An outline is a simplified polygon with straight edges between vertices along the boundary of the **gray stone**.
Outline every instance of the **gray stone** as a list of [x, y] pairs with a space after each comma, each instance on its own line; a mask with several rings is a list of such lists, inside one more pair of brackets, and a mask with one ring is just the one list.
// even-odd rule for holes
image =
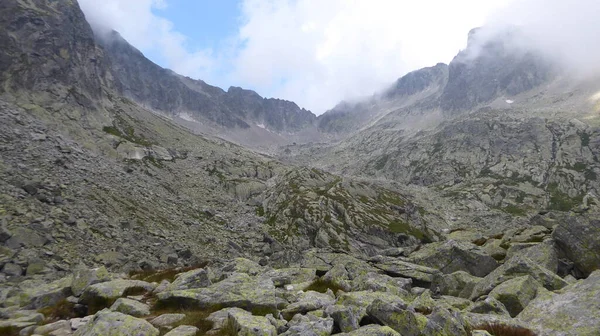
[[23, 275], [23, 269], [18, 265], [11, 263], [6, 263], [2, 269], [2, 273], [6, 274], [8, 276], [19, 276]]
[[479, 314], [494, 314], [503, 316], [510, 317], [510, 314], [506, 308], [501, 302], [496, 299], [492, 297], [488, 297], [484, 300], [482, 300], [472, 303], [466, 310], [466, 311]]
[[34, 333], [35, 334], [45, 335], [50, 334], [52, 335], [62, 331], [63, 333], [66, 332], [69, 334], [71, 333], [71, 325], [69, 321], [63, 320], [48, 324], [35, 328]]
[[94, 284], [87, 287], [81, 296], [80, 303], [89, 304], [99, 300], [109, 302], [117, 299], [132, 291], [141, 291], [150, 292], [154, 289], [154, 285], [143, 281], [135, 280], [130, 280], [119, 279], [110, 281]]
[[267, 318], [260, 316], [254, 316], [250, 313], [244, 310], [237, 308], [228, 309], [228, 318], [229, 322], [235, 330], [237, 335], [244, 336], [273, 336], [277, 335], [276, 327], [269, 322]]
[[518, 277], [504, 282], [496, 287], [490, 292], [489, 296], [494, 298], [501, 302], [506, 308], [510, 314], [511, 317], [515, 317], [528, 305], [530, 301], [534, 299], [537, 294], [538, 288], [542, 286], [531, 276], [527, 274], [527, 276]]
[[373, 260], [373, 266], [383, 271], [389, 276], [396, 277], [409, 278], [413, 280], [413, 285], [418, 286], [429, 286], [433, 280], [434, 276], [441, 273], [440, 271], [434, 268], [419, 265], [393, 258], [384, 257], [382, 258], [377, 258]]
[[313, 291], [308, 291], [300, 295], [298, 301], [294, 302], [290, 304], [283, 310], [282, 309], [282, 314], [290, 318], [298, 313], [303, 314], [312, 311], [322, 309], [335, 303], [335, 298], [327, 294], [320, 293]]
[[199, 331], [197, 327], [185, 325], [182, 325], [177, 327], [165, 334], [165, 336], [196, 336]]
[[141, 317], [150, 315], [150, 307], [147, 305], [138, 301], [126, 298], [118, 298], [113, 304], [110, 308], [111, 310], [119, 312], [136, 317]]
[[367, 325], [351, 332], [343, 333], [338, 334], [338, 336], [401, 336], [400, 334], [391, 328], [386, 326], [372, 325]]
[[147, 321], [124, 314], [104, 309], [93, 316], [88, 323], [78, 329], [74, 334], [76, 336], [153, 336], [159, 336], [159, 330], [155, 328]]
[[296, 314], [288, 324], [289, 327], [287, 331], [280, 335], [291, 336], [327, 336], [331, 334], [333, 330], [334, 322], [332, 318], [325, 318], [317, 317], [310, 314], [304, 315]]
[[201, 269], [191, 270], [177, 275], [174, 281], [165, 288], [166, 291], [183, 290], [187, 289], [202, 288], [210, 286], [212, 284], [209, 278], [208, 273], [205, 269], [199, 268]]
[[569, 216], [557, 226], [552, 235], [558, 246], [567, 258], [574, 262], [576, 268], [579, 273], [575, 276], [586, 276], [595, 270], [600, 269], [600, 238], [600, 222], [599, 215], [593, 213], [584, 215], [573, 215]]
[[178, 322], [184, 319], [186, 316], [185, 314], [177, 313], [172, 313], [170, 314], [163, 314], [151, 320], [150, 321], [151, 324], [159, 328], [172, 326], [176, 324]]
[[449, 240], [444, 242], [438, 242], [424, 245], [422, 248], [410, 255], [410, 261], [417, 264], [437, 269], [446, 274], [461, 271], [465, 271], [475, 276], [482, 277], [490, 273], [499, 266], [496, 260], [486, 253], [483, 249], [478, 246], [468, 242], [461, 242], [453, 240]]
[[553, 336], [596, 336], [600, 328], [600, 288], [600, 271], [595, 271], [586, 279], [564, 288], [557, 294], [542, 291], [518, 316], [517, 320], [542, 335]]
[[397, 277], [391, 277], [387, 275], [371, 272], [359, 276], [352, 281], [352, 291], [358, 291], [369, 290], [383, 292], [387, 292], [399, 296], [406, 297], [410, 291], [412, 284], [412, 279], [409, 279]]
[[80, 296], [88, 286], [98, 283], [109, 281], [111, 279], [110, 274], [103, 266], [98, 268], [93, 269], [89, 269], [83, 265], [79, 265], [76, 269], [73, 274], [73, 280], [71, 286], [72, 291], [75, 296]]
[[384, 300], [380, 299], [377, 299], [371, 303], [367, 309], [367, 314], [372, 318], [382, 324], [390, 327], [404, 336], [419, 336], [428, 321], [424, 316], [416, 314], [412, 311], [408, 310], [408, 306], [405, 302], [388, 298]]
[[437, 288], [442, 295], [449, 295], [464, 298], [469, 298], [473, 289], [477, 283], [478, 283], [483, 279], [471, 275], [463, 270], [449, 274], [442, 274], [435, 276], [430, 288]]

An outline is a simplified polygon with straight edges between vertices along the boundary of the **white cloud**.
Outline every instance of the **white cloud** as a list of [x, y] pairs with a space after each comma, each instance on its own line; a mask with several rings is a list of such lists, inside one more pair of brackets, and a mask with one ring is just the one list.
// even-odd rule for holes
[[150, 52], [160, 55], [164, 64], [171, 69], [179, 73], [196, 78], [208, 78], [212, 76], [217, 65], [218, 59], [213, 51], [209, 49], [203, 50], [191, 50], [190, 43], [185, 36], [177, 32], [173, 23], [157, 15], [154, 11], [162, 9], [169, 5], [167, 0], [79, 0], [80, 5], [85, 14], [87, 19], [97, 32], [109, 31], [113, 29], [117, 31], [128, 41], [137, 48], [146, 53]]
[[239, 37], [243, 45], [236, 58], [232, 77], [242, 85], [253, 87], [261, 93], [292, 100], [320, 114], [341, 100], [373, 94], [408, 71], [442, 62], [449, 62], [466, 43], [468, 30], [483, 24], [487, 15], [507, 0], [458, 0], [454, 1], [438, 0], [409, 1], [403, 0], [307, 0], [285, 1], [245, 0], [243, 6], [245, 22], [240, 31]]

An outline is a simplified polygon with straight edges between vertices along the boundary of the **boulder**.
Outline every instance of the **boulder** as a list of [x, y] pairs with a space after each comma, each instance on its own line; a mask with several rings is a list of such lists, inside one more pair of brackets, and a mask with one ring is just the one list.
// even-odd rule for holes
[[159, 336], [159, 330], [155, 328], [147, 321], [124, 314], [104, 309], [95, 314], [91, 320], [86, 324], [78, 329], [74, 334], [74, 336], [152, 336]]
[[321, 318], [310, 314], [304, 315], [296, 314], [288, 324], [289, 327], [287, 331], [281, 334], [285, 336], [302, 336], [307, 335], [322, 336], [326, 336], [330, 335], [333, 331], [334, 322], [332, 318]]
[[287, 306], [281, 313], [286, 317], [290, 318], [298, 313], [303, 314], [312, 311], [322, 309], [335, 303], [335, 298], [329, 295], [313, 291], [310, 291], [300, 294], [298, 301], [292, 303]]
[[355, 330], [350, 332], [337, 334], [339, 336], [401, 336], [399, 333], [389, 327], [385, 326], [373, 325], [368, 325]]
[[134, 300], [126, 298], [118, 298], [109, 309], [111, 310], [119, 312], [136, 317], [141, 317], [150, 315], [150, 307], [144, 303]]
[[524, 276], [511, 279], [506, 281], [496, 287], [490, 292], [489, 296], [496, 299], [504, 305], [510, 314], [511, 317], [515, 317], [528, 305], [530, 301], [534, 299], [537, 294], [538, 288], [542, 286], [532, 277], [529, 275]]
[[477, 245], [467, 242], [461, 242], [453, 240], [449, 240], [444, 242], [436, 242], [424, 245], [421, 249], [411, 254], [409, 260], [414, 263], [437, 269], [444, 273], [451, 273], [459, 271], [465, 271], [474, 276], [482, 277], [488, 274], [498, 267], [498, 262], [483, 249]]
[[198, 334], [199, 330], [197, 327], [185, 325], [182, 325], [177, 327], [165, 334], [165, 336], [195, 336]]
[[70, 335], [72, 331], [70, 321], [62, 320], [56, 322], [47, 324], [42, 326], [36, 327], [33, 332], [34, 334], [45, 335], [59, 335], [57, 334], [64, 335]]
[[366, 309], [360, 309], [359, 307], [351, 306], [338, 305], [334, 305], [326, 308], [325, 313], [333, 319], [335, 324], [340, 331], [345, 332], [349, 332], [357, 329], [361, 326], [359, 324], [361, 319], [366, 315]]
[[492, 297], [488, 297], [483, 300], [478, 301], [471, 304], [466, 310], [468, 312], [480, 314], [491, 314], [500, 315], [506, 317], [510, 317], [510, 314], [502, 302], [501, 302], [496, 299]]
[[254, 316], [250, 313], [244, 310], [237, 308], [228, 309], [228, 320], [238, 336], [273, 336], [277, 335], [277, 330], [268, 320], [268, 319], [262, 316]]
[[490, 293], [495, 287], [508, 280], [526, 275], [530, 275], [544, 287], [549, 290], [556, 290], [565, 287], [568, 283], [549, 270], [546, 269], [526, 257], [517, 255], [510, 259], [504, 264], [485, 277], [480, 282], [476, 284], [470, 297], [470, 299], [474, 300], [482, 296]]
[[80, 298], [80, 302], [84, 304], [101, 306], [104, 305], [108, 306], [113, 303], [113, 301], [127, 294], [132, 294], [140, 292], [150, 292], [154, 289], [155, 285], [139, 280], [130, 280], [118, 279], [110, 281], [94, 284], [87, 287]]
[[20, 296], [21, 304], [30, 309], [38, 309], [53, 306], [71, 295], [71, 290], [70, 285], [72, 280], [71, 277], [66, 277], [47, 284], [39, 284], [32, 288], [26, 289]]
[[157, 294], [159, 304], [167, 306], [196, 308], [205, 309], [217, 306], [228, 307], [237, 307], [246, 309], [251, 311], [257, 309], [275, 311], [283, 308], [287, 305], [287, 301], [282, 298], [282, 293], [277, 291], [271, 279], [262, 277], [252, 277], [244, 273], [233, 273], [227, 278], [206, 288], [183, 290], [167, 291]]
[[379, 323], [390, 327], [404, 336], [418, 336], [425, 327], [427, 323], [427, 319], [423, 315], [417, 314], [410, 310], [405, 302], [392, 299], [376, 299], [367, 309], [368, 316]]
[[165, 291], [181, 290], [199, 288], [209, 287], [212, 283], [206, 270], [202, 268], [199, 269], [191, 270], [190, 271], [178, 274], [175, 279], [172, 283], [166, 286]]
[[286, 285], [310, 282], [314, 281], [316, 277], [316, 269], [312, 268], [286, 268], [282, 269], [272, 270], [265, 273], [264, 276], [272, 279], [273, 282], [276, 287], [282, 287]]
[[264, 273], [265, 268], [257, 263], [251, 260], [243, 258], [236, 258], [230, 262], [221, 269], [221, 272], [225, 274], [240, 273], [247, 274], [253, 276]]
[[437, 306], [427, 318], [427, 323], [421, 333], [421, 335], [457, 336], [471, 336], [469, 327], [462, 317], [460, 313]]
[[469, 298], [473, 289], [477, 283], [478, 283], [483, 279], [471, 275], [463, 270], [449, 274], [439, 274], [435, 276], [431, 286], [435, 290], [436, 290], [442, 295], [449, 295], [462, 298]]
[[434, 268], [419, 265], [394, 258], [384, 257], [377, 257], [373, 259], [373, 266], [383, 271], [388, 275], [392, 277], [396, 277], [409, 278], [413, 280], [413, 285], [421, 287], [429, 287], [435, 275], [442, 273], [440, 271]]
[[507, 250], [506, 249], [502, 247], [502, 241], [498, 239], [489, 239], [482, 247], [483, 250], [494, 259], [499, 261], [505, 259], [505, 258], [507, 254]]
[[511, 245], [507, 253], [507, 258], [511, 258], [514, 256], [518, 255], [526, 257], [543, 267], [554, 273], [558, 273], [558, 253], [553, 240], [547, 240], [541, 243], [520, 243]]
[[600, 271], [594, 271], [587, 279], [579, 281], [563, 289], [557, 294], [542, 292], [518, 315], [517, 320], [533, 329], [541, 335], [554, 336], [588, 336], [597, 335], [600, 328], [600, 286]]
[[323, 280], [336, 286], [347, 292], [351, 290], [352, 286], [351, 280], [345, 265], [339, 264], [332, 267], [322, 278]]
[[372, 272], [367, 273], [359, 276], [352, 281], [352, 291], [361, 291], [368, 290], [391, 293], [391, 294], [399, 296], [406, 297], [410, 291], [412, 284], [412, 280], [404, 278], [396, 278], [383, 274]]
[[187, 316], [184, 314], [176, 313], [173, 313], [169, 314], [163, 314], [149, 321], [154, 326], [158, 328], [169, 327], [174, 325], [185, 318]]
[[566, 217], [566, 219], [558, 225], [552, 234], [552, 238], [555, 240], [557, 245], [564, 255], [573, 262], [578, 274], [573, 274], [577, 277], [585, 277], [595, 270], [600, 269], [600, 230], [600, 216], [597, 214], [590, 214], [586, 215], [573, 215]]
[[90, 269], [84, 266], [79, 266], [74, 270], [71, 286], [72, 291], [74, 296], [80, 296], [88, 286], [98, 283], [109, 281], [111, 280], [110, 274], [104, 266], [94, 269]]

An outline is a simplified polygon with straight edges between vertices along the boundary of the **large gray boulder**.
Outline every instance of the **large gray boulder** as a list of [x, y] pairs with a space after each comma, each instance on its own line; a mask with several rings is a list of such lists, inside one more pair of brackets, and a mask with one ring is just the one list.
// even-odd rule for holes
[[388, 257], [376, 257], [372, 259], [373, 267], [385, 272], [388, 276], [397, 277], [408, 278], [413, 280], [413, 285], [421, 287], [429, 287], [435, 276], [442, 273], [437, 269], [420, 265], [394, 258]]
[[568, 285], [566, 281], [559, 277], [554, 273], [544, 268], [526, 257], [517, 255], [510, 259], [504, 264], [485, 277], [480, 282], [476, 284], [471, 294], [470, 299], [474, 300], [482, 296], [490, 293], [495, 287], [508, 280], [523, 276], [529, 275], [533, 278], [545, 288], [549, 290], [556, 290], [564, 287]]
[[511, 245], [507, 253], [507, 258], [509, 259], [516, 255], [525, 256], [541, 266], [555, 273], [558, 273], [558, 253], [553, 240], [549, 239], [541, 243], [520, 243]]
[[381, 324], [386, 325], [390, 327], [404, 336], [418, 336], [427, 324], [427, 318], [410, 310], [405, 302], [388, 298], [383, 300], [379, 299], [375, 300], [367, 309], [367, 314], [373, 319]]
[[410, 279], [395, 277], [391, 277], [387, 275], [373, 272], [369, 272], [359, 276], [352, 281], [352, 291], [360, 291], [369, 290], [381, 292], [386, 292], [391, 294], [406, 297], [410, 291], [412, 286], [412, 280]]
[[113, 312], [107, 309], [98, 312], [94, 316], [88, 323], [78, 329], [74, 334], [74, 336], [159, 336], [159, 330], [155, 328], [148, 322], [142, 319], [137, 318], [118, 312]]
[[165, 334], [165, 336], [195, 336], [198, 334], [199, 330], [197, 327], [185, 325], [182, 325], [177, 327]]
[[296, 314], [288, 324], [289, 327], [287, 331], [281, 334], [285, 336], [328, 336], [333, 332], [334, 322], [332, 318], [323, 318], [308, 314], [306, 315]]
[[495, 298], [504, 305], [510, 314], [511, 318], [517, 316], [529, 303], [537, 295], [538, 289], [541, 285], [532, 277], [529, 274], [506, 281], [496, 287], [490, 292], [489, 297]]
[[71, 287], [74, 296], [80, 296], [88, 286], [98, 283], [109, 281], [111, 280], [110, 273], [103, 266], [98, 268], [90, 269], [82, 265], [77, 267], [73, 273], [73, 277]]
[[112, 304], [113, 301], [128, 294], [138, 294], [141, 292], [151, 292], [154, 288], [156, 286], [150, 283], [138, 280], [132, 280], [119, 279], [95, 284], [87, 287], [79, 299], [82, 304], [95, 305]]
[[290, 304], [283, 310], [282, 309], [282, 314], [290, 318], [299, 313], [302, 314], [312, 311], [322, 309], [335, 303], [336, 299], [328, 294], [321, 293], [313, 291], [309, 291], [301, 294], [300, 295], [297, 301]]
[[287, 301], [282, 298], [282, 293], [276, 289], [271, 279], [263, 277], [253, 277], [243, 273], [233, 273], [227, 278], [206, 288], [183, 290], [167, 291], [157, 294], [158, 303], [165, 306], [198, 308], [202, 309], [211, 308], [216, 306], [227, 307], [237, 307], [249, 310], [259, 309], [263, 311], [274, 311], [285, 308]]
[[574, 265], [579, 274], [575, 275], [584, 277], [592, 272], [600, 268], [600, 214], [588, 214], [586, 215], [573, 215], [569, 216], [557, 226], [552, 235], [558, 246], [567, 258], [574, 262]]
[[437, 269], [444, 273], [451, 273], [459, 271], [465, 271], [475, 276], [482, 277], [488, 274], [498, 267], [498, 262], [483, 249], [476, 245], [469, 242], [451, 240], [443, 242], [436, 242], [424, 245], [422, 248], [410, 255], [410, 261], [417, 264]]
[[350, 332], [338, 334], [338, 336], [402, 336], [398, 332], [387, 326], [372, 325], [368, 325], [355, 330]]
[[449, 295], [462, 298], [469, 298], [476, 284], [480, 282], [483, 278], [476, 277], [464, 271], [459, 271], [449, 274], [442, 274], [435, 276], [431, 288], [443, 295]]
[[207, 271], [201, 268], [200, 269], [190, 270], [190, 271], [178, 274], [175, 279], [172, 283], [166, 286], [165, 290], [170, 291], [209, 287], [212, 284]]
[[586, 279], [564, 288], [557, 295], [549, 292], [538, 293], [538, 297], [534, 300], [517, 316], [517, 320], [533, 329], [541, 335], [550, 336], [593, 336], [598, 335], [600, 328], [600, 277], [600, 271], [595, 271]]
[[228, 309], [228, 320], [230, 324], [236, 332], [236, 335], [245, 336], [273, 336], [277, 335], [277, 329], [270, 323], [268, 319], [262, 316], [254, 316], [250, 313], [244, 310], [237, 308]]
[[138, 301], [126, 298], [118, 298], [109, 309], [111, 310], [119, 312], [136, 317], [142, 317], [150, 315], [150, 308], [148, 305]]

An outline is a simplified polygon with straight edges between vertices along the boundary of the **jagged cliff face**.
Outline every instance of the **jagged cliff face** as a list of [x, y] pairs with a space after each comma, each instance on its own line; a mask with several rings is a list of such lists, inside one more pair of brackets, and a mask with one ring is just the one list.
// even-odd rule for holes
[[140, 52], [115, 33], [99, 35], [97, 40], [103, 47], [111, 63], [117, 91], [138, 103], [170, 116], [188, 115], [199, 122], [211, 122], [214, 126], [229, 129], [246, 129], [258, 125], [277, 133], [296, 132], [311, 125], [316, 117], [309, 111], [302, 109], [292, 102], [276, 99], [267, 99], [260, 96], [254, 91], [233, 87], [226, 91], [208, 84], [200, 80], [195, 80], [181, 76], [167, 69], [163, 69], [149, 60]]

